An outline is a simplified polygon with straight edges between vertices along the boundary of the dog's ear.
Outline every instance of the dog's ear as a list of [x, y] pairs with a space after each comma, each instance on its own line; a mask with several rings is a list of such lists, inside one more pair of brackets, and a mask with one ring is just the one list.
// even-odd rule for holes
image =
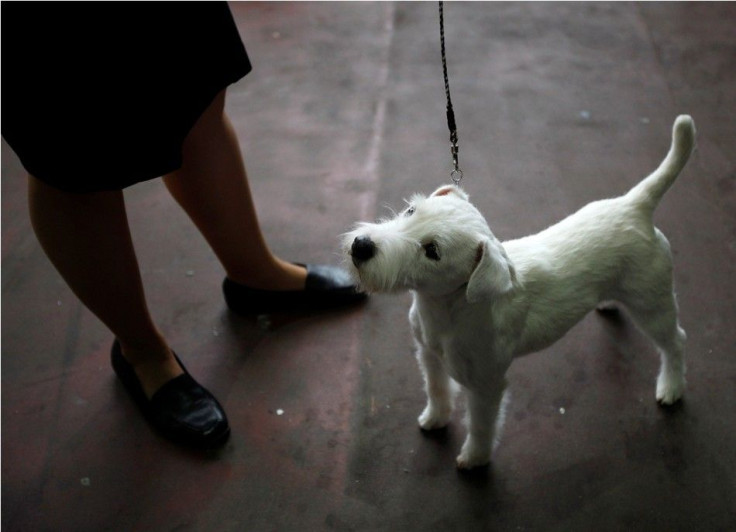
[[513, 287], [513, 282], [515, 278], [515, 270], [500, 242], [492, 238], [485, 238], [478, 244], [476, 258], [476, 266], [470, 277], [466, 290], [466, 298], [469, 303], [475, 303], [510, 291]]
[[457, 196], [466, 201], [470, 198], [463, 190], [458, 187], [454, 185], [446, 185], [439, 188], [434, 192], [432, 193], [430, 197], [435, 197], [446, 196], [450, 194], [453, 194]]

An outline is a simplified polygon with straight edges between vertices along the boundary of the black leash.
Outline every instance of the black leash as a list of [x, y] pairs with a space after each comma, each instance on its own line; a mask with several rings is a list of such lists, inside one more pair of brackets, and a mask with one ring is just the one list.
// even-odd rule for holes
[[458, 186], [463, 177], [463, 173], [459, 166], [459, 152], [457, 128], [450, 93], [445, 46], [444, 28], [443, 1], [439, 1], [439, 15], [442, 61], [446, 96], [447, 102], [446, 111], [448, 127], [450, 131], [450, 147], [453, 164], [453, 169], [450, 175], [453, 182]]

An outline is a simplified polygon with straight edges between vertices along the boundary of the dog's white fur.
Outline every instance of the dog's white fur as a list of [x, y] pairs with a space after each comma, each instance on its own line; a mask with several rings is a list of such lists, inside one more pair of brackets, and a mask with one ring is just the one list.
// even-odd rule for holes
[[428, 404], [417, 420], [423, 430], [439, 429], [448, 423], [453, 405], [452, 379], [461, 385], [468, 395], [468, 434], [457, 460], [458, 468], [470, 468], [488, 464], [502, 423], [506, 383], [505, 374], [513, 359], [553, 344], [592, 309], [610, 308], [614, 302], [624, 305], [637, 325], [653, 340], [662, 357], [656, 388], [656, 399], [666, 406], [679, 400], [685, 389], [684, 330], [679, 326], [677, 306], [673, 289], [672, 258], [668, 240], [653, 224], [652, 213], [689, 158], [696, 139], [693, 120], [684, 114], [674, 122], [671, 149], [658, 169], [621, 197], [590, 203], [562, 221], [535, 235], [502, 243], [495, 238], [480, 212], [469, 203], [466, 193], [453, 185], [441, 187], [427, 198], [414, 195], [408, 208], [391, 219], [376, 223], [360, 223], [355, 230], [343, 236], [345, 255], [352, 260], [352, 272], [365, 290], [380, 292], [411, 290], [414, 297], [409, 316], [426, 385]]

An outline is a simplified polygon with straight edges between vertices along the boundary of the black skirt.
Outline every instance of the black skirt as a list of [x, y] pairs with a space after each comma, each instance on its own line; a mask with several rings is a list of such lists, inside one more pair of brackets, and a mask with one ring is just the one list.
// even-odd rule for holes
[[30, 174], [54, 187], [73, 192], [115, 190], [174, 171], [181, 166], [183, 139], [218, 93], [247, 74], [252, 67], [226, 3], [70, 2], [10, 2], [2, 4], [2, 134]]

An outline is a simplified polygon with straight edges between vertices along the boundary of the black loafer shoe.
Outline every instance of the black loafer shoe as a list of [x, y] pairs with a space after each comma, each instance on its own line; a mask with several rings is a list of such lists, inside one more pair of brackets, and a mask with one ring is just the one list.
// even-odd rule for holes
[[169, 381], [156, 391], [149, 401], [132, 366], [124, 357], [119, 343], [116, 339], [111, 350], [111, 358], [113, 369], [134, 401], [139, 407], [148, 421], [166, 438], [178, 444], [205, 449], [209, 449], [221, 446], [229, 438], [230, 430], [225, 412], [212, 394], [196, 382], [186, 370], [177, 356], [178, 361], [185, 373]]
[[301, 312], [329, 309], [356, 303], [365, 300], [367, 295], [358, 290], [348, 273], [338, 267], [321, 265], [303, 265], [307, 270], [307, 276], [304, 290], [291, 291], [279, 291], [255, 289], [237, 283], [226, 277], [223, 283], [223, 290], [227, 306], [234, 312], [247, 315], [258, 314]]

